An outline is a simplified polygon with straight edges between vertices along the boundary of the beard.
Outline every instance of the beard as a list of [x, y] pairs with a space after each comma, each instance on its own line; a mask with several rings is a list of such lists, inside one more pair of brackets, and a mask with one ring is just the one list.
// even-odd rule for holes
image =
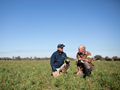
[[60, 54], [61, 53], [64, 52], [59, 50]]
[[84, 55], [85, 51], [81, 51], [83, 52], [78, 52], [83, 55]]

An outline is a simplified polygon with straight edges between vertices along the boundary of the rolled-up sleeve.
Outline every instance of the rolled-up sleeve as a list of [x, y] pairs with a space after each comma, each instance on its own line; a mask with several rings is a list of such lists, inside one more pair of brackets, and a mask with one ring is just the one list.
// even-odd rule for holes
[[92, 60], [92, 57], [90, 52], [87, 56], [89, 62], [93, 61]]
[[55, 57], [54, 52], [51, 57], [51, 58], [50, 62], [51, 66], [53, 72], [57, 71], [54, 63], [55, 63]]

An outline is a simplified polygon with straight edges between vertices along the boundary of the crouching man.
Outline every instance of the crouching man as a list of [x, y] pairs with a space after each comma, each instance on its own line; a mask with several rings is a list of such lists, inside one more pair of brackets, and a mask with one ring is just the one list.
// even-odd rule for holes
[[[70, 65], [69, 64], [70, 61], [68, 60], [67, 57], [66, 53], [63, 52], [63, 47], [64, 47], [66, 46], [62, 44], [58, 44], [57, 49], [58, 47], [58, 50], [52, 54], [51, 58], [50, 63], [52, 70], [53, 73], [52, 73], [54, 77], [57, 77], [60, 73], [61, 71], [63, 73], [64, 72], [68, 69]], [[65, 62], [67, 63], [64, 63], [64, 61], [65, 59], [67, 59]]]
[[[85, 46], [84, 45], [80, 45], [78, 48], [78, 52], [79, 51], [76, 56], [77, 57], [76, 62], [78, 70], [77, 75], [83, 76], [84, 78], [86, 77], [90, 77], [88, 76], [92, 73], [91, 72], [94, 68], [94, 63], [93, 65], [92, 61], [91, 57], [92, 59], [91, 54], [91, 53], [85, 50]], [[84, 76], [83, 75], [84, 73]]]

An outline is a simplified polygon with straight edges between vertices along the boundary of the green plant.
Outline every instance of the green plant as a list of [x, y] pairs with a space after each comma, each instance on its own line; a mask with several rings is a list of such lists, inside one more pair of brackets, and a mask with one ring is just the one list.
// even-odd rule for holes
[[93, 62], [95, 66], [95, 67], [90, 77], [86, 79], [84, 79], [81, 77], [76, 75], [77, 71], [76, 63], [75, 61], [71, 61], [70, 66], [67, 72], [68, 73], [64, 73], [56, 78], [55, 79], [52, 75], [51, 77], [52, 70], [50, 66], [50, 61], [0, 61], [0, 90], [8, 90], [12, 89], [19, 90], [26, 90], [24, 89], [30, 90], [34, 90], [32, 89], [39, 90], [44, 90], [48, 89], [59, 90], [80, 90], [80, 89], [87, 90], [119, 90], [120, 88], [120, 65], [119, 67], [120, 63], [119, 61], [111, 62], [111, 61]]

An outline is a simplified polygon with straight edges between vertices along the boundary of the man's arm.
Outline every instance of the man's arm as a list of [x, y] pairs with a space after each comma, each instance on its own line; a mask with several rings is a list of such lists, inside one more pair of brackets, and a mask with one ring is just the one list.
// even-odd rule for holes
[[88, 62], [89, 62], [89, 59], [88, 58], [84, 59], [82, 58], [79, 60], [82, 60]]
[[78, 70], [77, 75], [79, 75], [81, 73], [83, 72], [81, 72], [83, 68], [78, 64], [78, 61], [80, 58], [77, 53], [76, 58], [76, 63]]
[[51, 57], [50, 63], [52, 68], [53, 72], [57, 71], [55, 65], [54, 64], [55, 60], [55, 56], [54, 53]]
[[76, 66], [78, 63], [78, 58], [79, 60], [77, 53], [76, 55]]
[[92, 57], [90, 52], [86, 52], [88, 53], [86, 58], [85, 59], [81, 58], [81, 60], [88, 62], [91, 62], [93, 60], [91, 59]]
[[64, 62], [69, 63], [70, 62], [65, 52], [65, 58], [68, 59]]
[[86, 58], [84, 59], [77, 55], [76, 56], [77, 58], [76, 63], [78, 63], [78, 60], [82, 60], [88, 62], [89, 61], [88, 58]]

